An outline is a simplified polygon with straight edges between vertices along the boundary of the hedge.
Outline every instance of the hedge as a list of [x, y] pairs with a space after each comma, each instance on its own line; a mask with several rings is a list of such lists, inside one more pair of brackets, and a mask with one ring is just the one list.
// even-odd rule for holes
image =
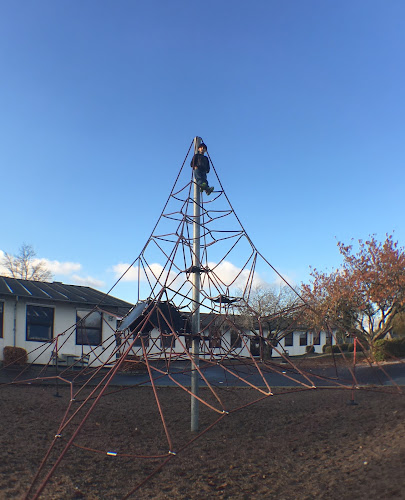
[[[354, 343], [343, 343], [341, 344], [335, 344], [332, 346], [327, 344], [323, 346], [323, 352], [326, 353], [354, 352]], [[356, 351], [358, 352], [362, 351], [362, 346], [358, 343], [357, 342]]]
[[392, 358], [399, 358], [405, 356], [405, 338], [401, 338], [399, 339], [391, 339], [393, 340], [383, 339], [377, 340], [374, 344], [373, 348], [374, 352], [374, 357], [376, 361], [383, 361]]

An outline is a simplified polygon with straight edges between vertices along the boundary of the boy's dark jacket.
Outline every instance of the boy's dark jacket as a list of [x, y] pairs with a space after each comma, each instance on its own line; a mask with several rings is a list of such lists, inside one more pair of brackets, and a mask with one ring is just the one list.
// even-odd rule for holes
[[208, 158], [202, 154], [198, 153], [196, 153], [193, 157], [190, 164], [192, 168], [197, 168], [207, 173], [210, 171], [210, 167]]

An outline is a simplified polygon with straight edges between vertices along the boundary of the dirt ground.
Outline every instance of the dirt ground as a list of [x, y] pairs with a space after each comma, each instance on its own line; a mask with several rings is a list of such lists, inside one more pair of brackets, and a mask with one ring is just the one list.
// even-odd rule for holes
[[[356, 390], [355, 395], [356, 405], [347, 405], [351, 391], [336, 389], [320, 389], [301, 391], [274, 391], [275, 395], [239, 410], [231, 411], [264, 396], [254, 389], [219, 389], [220, 404], [205, 388], [201, 393], [204, 400], [230, 413], [218, 413], [200, 404], [200, 429], [205, 429], [219, 418], [219, 422], [192, 443], [188, 444], [196, 435], [190, 432], [190, 396], [178, 388], [160, 388], [157, 392], [167, 427], [167, 435], [163, 427], [152, 388], [110, 388], [95, 407], [40, 496], [45, 499], [122, 499], [168, 458], [168, 463], [129, 498], [140, 499], [303, 499], [405, 499], [405, 396], [394, 392], [388, 393], [381, 390]], [[2, 499], [24, 498], [37, 470], [56, 434], [61, 434], [49, 456], [49, 462], [37, 481], [35, 491], [76, 430], [94, 399], [90, 400], [65, 429], [59, 429], [70, 400], [69, 386], [59, 388], [60, 397], [55, 397], [55, 385], [14, 385], [0, 387], [0, 494]], [[69, 414], [78, 409], [86, 395], [83, 391], [76, 395]], [[137, 458], [133, 455], [161, 455], [165, 458]]]

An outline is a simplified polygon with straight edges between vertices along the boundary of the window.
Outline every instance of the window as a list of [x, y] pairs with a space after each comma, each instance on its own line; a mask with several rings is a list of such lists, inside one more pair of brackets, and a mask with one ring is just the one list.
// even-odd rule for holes
[[192, 344], [192, 339], [191, 335], [184, 335], [185, 345], [188, 351], [189, 349], [190, 351]]
[[235, 330], [231, 330], [230, 334], [231, 348], [241, 348], [242, 346], [242, 340], [241, 336], [238, 331]]
[[209, 338], [209, 347], [212, 348], [221, 348], [221, 337], [220, 335], [216, 335], [214, 336]]
[[[209, 341], [208, 337], [200, 337], [199, 341], [200, 349], [200, 353], [206, 352], [208, 351], [207, 346], [207, 342]], [[191, 345], [191, 349], [192, 351], [192, 347]]]
[[76, 340], [76, 345], [90, 345], [95, 346], [101, 344], [102, 340], [102, 314], [99, 312], [77, 311]]
[[162, 348], [166, 348], [166, 347], [170, 348], [173, 344], [173, 348], [174, 346], [175, 339], [173, 334], [169, 334], [166, 332], [162, 332], [160, 338], [160, 343]]
[[33, 305], [27, 305], [26, 314], [26, 340], [31, 341], [50, 341], [53, 337], [54, 308], [41, 306]]
[[301, 332], [300, 335], [300, 346], [306, 346], [308, 343], [308, 336], [307, 332]]
[[221, 331], [221, 327], [214, 323], [214, 324], [210, 326], [208, 338], [209, 344], [209, 348], [215, 349], [216, 348], [221, 348], [221, 336], [222, 338]]
[[251, 355], [255, 357], [260, 356], [260, 349], [261, 345], [260, 338], [256, 338], [250, 340], [250, 349]]
[[314, 332], [313, 335], [313, 345], [320, 345], [320, 331], [316, 332]]
[[2, 302], [0, 302], [0, 338], [4, 337], [3, 336], [3, 319], [4, 303]]
[[149, 345], [150, 335], [151, 334], [142, 332], [142, 333], [139, 334], [137, 333], [133, 335], [137, 338], [135, 338], [134, 347], [142, 347], [142, 339], [143, 341], [143, 345], [146, 347], [150, 346]]
[[293, 338], [293, 332], [289, 332], [284, 338], [284, 346], [292, 346], [294, 345]]

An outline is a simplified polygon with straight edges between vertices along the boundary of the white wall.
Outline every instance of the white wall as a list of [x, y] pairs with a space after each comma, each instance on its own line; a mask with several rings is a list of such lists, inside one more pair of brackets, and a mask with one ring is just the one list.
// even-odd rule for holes
[[[17, 302], [13, 299], [5, 299], [3, 317], [3, 337], [0, 341], [0, 359], [3, 360], [3, 347], [14, 345], [14, 320], [16, 316], [16, 346], [26, 349], [28, 353], [28, 359], [29, 363], [48, 364], [55, 345], [55, 340], [57, 336], [59, 354], [68, 354], [78, 356], [90, 353], [90, 360], [91, 366], [98, 366], [108, 361], [113, 363], [116, 357], [112, 353], [116, 346], [114, 333], [116, 328], [116, 318], [103, 312], [102, 331], [103, 347], [76, 345], [75, 325], [76, 321], [76, 310], [85, 310], [82, 306], [77, 308], [68, 303], [47, 304], [35, 303], [25, 299], [21, 299]], [[26, 308], [29, 304], [46, 306], [54, 308], [54, 342], [26, 341]], [[216, 359], [230, 350], [230, 330], [223, 334], [221, 348], [210, 348], [208, 339], [200, 344], [201, 358], [214, 356]], [[281, 344], [290, 356], [305, 354], [307, 346], [300, 346], [300, 332], [296, 331], [293, 336], [293, 346], [285, 346], [285, 339], [281, 339]], [[158, 354], [162, 351], [159, 332], [155, 329], [151, 333], [151, 338], [148, 353], [153, 354]], [[247, 346], [242, 342], [241, 348], [234, 348], [231, 353], [237, 356], [250, 356], [250, 337], [244, 337]], [[326, 341], [326, 333], [322, 331], [320, 345], [315, 345], [315, 352], [322, 353], [322, 348]], [[180, 354], [184, 352], [178, 339], [174, 344], [174, 352]], [[131, 354], [142, 356], [142, 347], [133, 347]], [[308, 333], [308, 340], [307, 345], [311, 345], [313, 341], [312, 333]], [[122, 345], [121, 352], [130, 344], [128, 342]], [[276, 357], [280, 355], [273, 349], [273, 356]], [[181, 341], [185, 344], [185, 337], [180, 337]], [[279, 345], [278, 350], [284, 352]], [[265, 337], [267, 332], [263, 331]]]
[[[286, 340], [285, 338], [280, 341], [286, 351], [288, 351], [289, 356], [295, 356], [305, 354], [307, 346], [312, 345], [314, 340], [314, 335], [311, 331], [307, 333], [307, 345], [301, 346], [300, 343], [300, 334], [306, 331], [295, 331], [293, 337], [293, 346], [285, 345]], [[323, 346], [326, 342], [326, 332], [321, 332], [320, 337], [320, 345], [314, 345], [315, 353], [322, 353]]]
[[[103, 312], [102, 332], [103, 347], [87, 346], [76, 345], [75, 325], [76, 321], [76, 310], [85, 310], [83, 306], [77, 307], [67, 303], [60, 303], [54, 304], [34, 302], [20, 298], [17, 303], [14, 299], [5, 299], [3, 317], [3, 337], [0, 341], [0, 360], [3, 360], [3, 347], [8, 346], [17, 346], [27, 350], [29, 363], [48, 364], [57, 339], [59, 354], [69, 354], [79, 356], [90, 353], [90, 362], [93, 366], [97, 366], [107, 361], [111, 355], [115, 346], [114, 332], [116, 328], [116, 318]], [[26, 341], [26, 305], [36, 305], [54, 308], [54, 317], [53, 342]], [[14, 332], [14, 319], [16, 319], [16, 336]], [[115, 355], [111, 360], [115, 362]]]
[[[225, 353], [230, 350], [231, 343], [230, 341], [231, 335], [229, 330], [223, 334], [222, 338], [221, 347], [217, 348], [210, 348], [208, 337], [204, 342], [200, 340], [200, 358], [206, 358], [212, 357], [218, 358]], [[283, 352], [283, 346], [290, 356], [295, 356], [305, 354], [307, 346], [300, 346], [300, 332], [296, 331], [293, 335], [293, 346], [284, 346], [285, 339], [281, 339], [281, 345], [277, 346], [278, 354], [273, 348], [273, 357], [280, 357]], [[159, 331], [155, 328], [150, 335], [149, 345], [147, 349], [148, 354], [157, 355], [162, 351]], [[238, 348], [233, 348], [229, 355], [250, 357], [250, 337], [245, 336], [242, 342], [242, 346]], [[179, 340], [174, 340], [172, 347], [166, 348], [173, 354], [183, 354], [183, 349]], [[326, 341], [326, 333], [321, 331], [320, 344], [314, 346], [316, 353], [322, 353], [322, 348]], [[142, 346], [134, 346], [129, 355], [142, 356]], [[122, 354], [129, 346], [133, 339], [131, 338], [120, 346]], [[312, 345], [313, 339], [313, 334], [308, 332], [307, 339], [307, 345]], [[181, 342], [185, 344], [184, 336], [180, 336]]]

